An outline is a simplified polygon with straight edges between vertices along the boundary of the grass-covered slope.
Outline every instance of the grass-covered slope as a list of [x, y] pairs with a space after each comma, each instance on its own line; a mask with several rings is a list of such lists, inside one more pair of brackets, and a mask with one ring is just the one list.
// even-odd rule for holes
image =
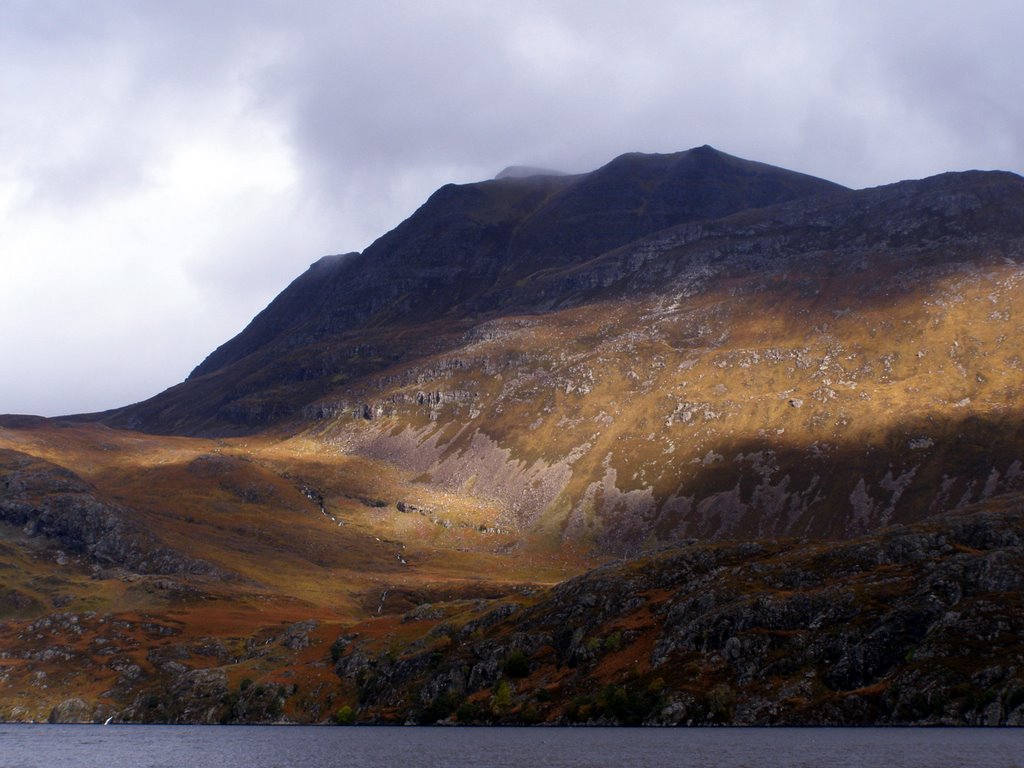
[[[491, 521], [556, 547], [568, 542], [621, 555], [692, 537], [729, 538], [773, 535], [850, 536], [893, 522], [906, 522], [1024, 487], [1018, 394], [1024, 386], [1022, 263], [1024, 256], [1024, 179], [1007, 173], [959, 173], [853, 192], [702, 149], [673, 156], [627, 156], [582, 177], [534, 177], [442, 189], [423, 209], [363, 255], [316, 266], [185, 383], [150, 401], [112, 415], [111, 421], [161, 430], [248, 430], [270, 423], [278, 435], [303, 434], [330, 453], [362, 456], [392, 464], [408, 483], [486, 500], [496, 515]], [[411, 282], [394, 305], [387, 286], [394, 276]], [[362, 312], [361, 303], [384, 301], [391, 309]], [[361, 280], [385, 280], [371, 291]]]
[[306, 408], [307, 434], [329, 446], [391, 462], [423, 484], [493, 498], [505, 521], [553, 542], [573, 541], [624, 555], [690, 537], [851, 536], [893, 522], [907, 522], [1023, 487], [1024, 446], [1018, 394], [1024, 390], [1024, 266], [1024, 181], [1008, 174], [960, 174], [855, 193], [826, 201], [814, 198], [674, 230], [561, 272], [535, 276], [537, 295], [569, 281], [583, 298], [561, 309], [489, 320], [448, 338], [450, 347], [354, 381]]
[[996, 496], [958, 511], [844, 540], [761, 538], [718, 542], [683, 541], [653, 554], [601, 564], [568, 544], [559, 547], [494, 523], [495, 509], [471, 496], [433, 490], [374, 460], [328, 454], [320, 442], [305, 439], [216, 441], [145, 436], [98, 427], [42, 422], [0, 428], [0, 719], [13, 720], [196, 722], [356, 721], [498, 723], [874, 723], [1023, 724], [1024, 521], [1019, 494]]
[[[39, 420], [7, 419], [0, 423], [0, 720], [40, 720], [83, 720], [106, 719], [212, 721], [324, 720], [339, 687], [327, 661], [330, 643], [343, 628], [371, 616], [389, 616], [438, 599], [491, 599], [516, 589], [551, 585], [586, 567], [587, 561], [570, 553], [516, 555], [517, 532], [494, 526], [492, 509], [473, 498], [409, 486], [393, 469], [370, 460], [326, 455], [316, 443], [252, 438], [242, 442], [156, 437], [95, 426]], [[243, 680], [253, 680], [253, 690], [241, 696]]]

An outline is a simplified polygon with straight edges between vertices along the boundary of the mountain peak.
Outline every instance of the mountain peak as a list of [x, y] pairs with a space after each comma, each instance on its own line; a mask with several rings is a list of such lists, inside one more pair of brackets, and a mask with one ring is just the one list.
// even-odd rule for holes
[[[238, 335], [211, 353], [191, 374], [187, 383], [111, 417], [116, 421], [158, 430], [219, 432], [243, 431], [291, 417], [312, 401], [323, 397], [340, 381], [367, 375], [410, 353], [406, 344], [396, 342], [389, 355], [379, 354], [386, 345], [375, 339], [385, 331], [438, 322], [443, 327], [502, 311], [535, 312], [581, 299], [573, 280], [538, 293], [539, 277], [582, 264], [635, 241], [688, 222], [715, 220], [742, 211], [845, 189], [831, 182], [735, 157], [706, 146], [669, 154], [627, 153], [588, 173], [569, 175], [539, 167], [511, 166], [498, 174], [499, 181], [446, 185], [434, 193], [413, 215], [358, 254], [326, 256], [301, 275]], [[360, 349], [377, 349], [377, 354], [350, 353], [352, 343]], [[353, 342], [358, 335], [375, 341]]]
[[505, 168], [494, 177], [494, 180], [513, 179], [529, 178], [535, 176], [562, 176], [566, 175], [564, 172], [555, 170], [537, 167], [521, 165], [513, 165]]

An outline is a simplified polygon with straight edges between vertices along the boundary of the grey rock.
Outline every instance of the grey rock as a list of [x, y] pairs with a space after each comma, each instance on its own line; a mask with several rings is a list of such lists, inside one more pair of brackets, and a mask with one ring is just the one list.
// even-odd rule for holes
[[92, 708], [87, 702], [80, 698], [69, 698], [56, 705], [51, 711], [48, 718], [49, 723], [89, 723], [93, 721], [92, 714]]

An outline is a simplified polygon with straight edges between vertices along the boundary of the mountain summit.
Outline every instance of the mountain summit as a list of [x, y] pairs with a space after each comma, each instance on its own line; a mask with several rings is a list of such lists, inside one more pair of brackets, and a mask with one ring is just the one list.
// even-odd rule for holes
[[567, 174], [560, 171], [529, 166], [508, 166], [501, 171], [493, 178], [496, 180], [511, 178], [526, 178], [534, 176], [562, 176]]
[[[188, 382], [143, 403], [109, 414], [108, 423], [156, 431], [222, 434], [264, 426], [298, 414], [303, 406], [329, 392], [337, 376], [363, 375], [376, 367], [346, 352], [360, 332], [369, 340], [405, 328], [442, 321], [449, 326], [479, 321], [508, 312], [539, 312], [582, 299], [574, 288], [537, 290], [547, 274], [570, 268], [668, 228], [807, 197], [846, 191], [831, 182], [734, 157], [706, 146], [668, 155], [625, 154], [591, 173], [569, 176], [511, 174], [491, 181], [441, 187], [407, 220], [360, 253], [323, 258], [293, 282], [235, 338], [218, 348], [192, 372]], [[390, 350], [380, 363], [415, 352]]]

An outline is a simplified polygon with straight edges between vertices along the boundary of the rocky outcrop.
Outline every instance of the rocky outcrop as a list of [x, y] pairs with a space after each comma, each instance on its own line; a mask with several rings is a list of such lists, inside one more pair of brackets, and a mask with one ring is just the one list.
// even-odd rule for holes
[[1015, 499], [1006, 511], [974, 510], [840, 544], [771, 541], [733, 545], [695, 545], [644, 559], [611, 565], [566, 582], [530, 608], [496, 609], [459, 629], [447, 625], [441, 636], [461, 639], [393, 657], [373, 654], [363, 642], [349, 642], [337, 668], [340, 676], [358, 688], [362, 719], [377, 719], [396, 709], [405, 720], [455, 717], [461, 722], [564, 722], [679, 724], [1015, 724], [1024, 716], [1024, 504]]
[[208, 563], [188, 557], [176, 550], [162, 545], [140, 528], [136, 516], [120, 505], [103, 500], [87, 482], [69, 470], [16, 451], [0, 450], [0, 521], [20, 527], [31, 536], [43, 537], [65, 552], [83, 556], [99, 566], [114, 566], [145, 574], [212, 574], [216, 570]]
[[149, 722], [203, 724], [215, 724], [229, 721], [231, 714], [231, 705], [226, 673], [222, 670], [215, 668], [188, 669], [180, 665], [175, 669], [170, 669], [171, 678], [163, 687], [140, 693], [132, 705], [119, 713], [118, 719], [127, 722]]
[[93, 723], [92, 708], [87, 702], [80, 698], [71, 698], [63, 701], [52, 709], [47, 722], [64, 724], [83, 723]]
[[300, 650], [306, 648], [310, 645], [309, 633], [317, 628], [320, 623], [315, 620], [304, 620], [306, 621], [297, 622], [289, 626], [280, 642], [282, 646], [291, 650]]

